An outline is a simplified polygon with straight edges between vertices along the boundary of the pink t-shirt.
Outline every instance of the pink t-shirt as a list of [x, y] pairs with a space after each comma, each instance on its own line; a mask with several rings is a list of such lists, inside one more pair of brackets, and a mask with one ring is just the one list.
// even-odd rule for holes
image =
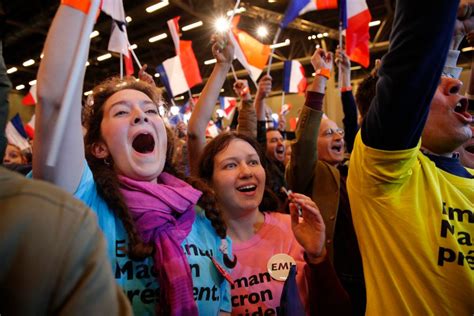
[[238, 258], [236, 267], [232, 270], [231, 274], [235, 282], [231, 289], [232, 315], [279, 315], [280, 300], [284, 282], [273, 279], [267, 269], [267, 263], [273, 255], [282, 253], [289, 255], [297, 262], [297, 282], [300, 290], [301, 300], [307, 307], [307, 287], [304, 270], [305, 262], [303, 257], [304, 249], [297, 243], [291, 228], [291, 219], [289, 215], [278, 213], [264, 213], [265, 217], [263, 225], [256, 235], [246, 242], [233, 242], [232, 248], [234, 253]]

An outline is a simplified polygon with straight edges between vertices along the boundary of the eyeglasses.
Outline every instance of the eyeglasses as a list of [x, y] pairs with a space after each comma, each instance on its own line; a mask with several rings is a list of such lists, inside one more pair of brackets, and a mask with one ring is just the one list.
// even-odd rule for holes
[[325, 137], [334, 137], [332, 136], [336, 133], [340, 135], [342, 137], [344, 137], [345, 133], [343, 129], [342, 128], [338, 128], [334, 129], [330, 128], [326, 130], [321, 134]]

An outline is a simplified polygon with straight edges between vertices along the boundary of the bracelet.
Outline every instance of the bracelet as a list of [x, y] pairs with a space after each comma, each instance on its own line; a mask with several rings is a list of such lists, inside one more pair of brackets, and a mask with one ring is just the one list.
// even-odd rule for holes
[[61, 0], [61, 4], [64, 5], [66, 5], [73, 8], [81, 11], [85, 13], [86, 14], [88, 14], [91, 3], [90, 0]]
[[327, 79], [331, 78], [330, 77], [330, 69], [326, 68], [323, 68], [316, 70], [315, 75], [319, 75], [325, 77]]
[[348, 86], [344, 87], [341, 87], [340, 91], [343, 92], [352, 91], [352, 86]]
[[250, 92], [249, 87], [244, 87], [241, 92], [240, 95], [242, 97], [246, 95]]

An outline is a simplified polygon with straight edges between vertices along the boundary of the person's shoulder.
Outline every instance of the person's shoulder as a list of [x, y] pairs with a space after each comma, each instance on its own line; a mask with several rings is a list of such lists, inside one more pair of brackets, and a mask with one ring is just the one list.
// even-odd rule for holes
[[88, 209], [83, 203], [76, 199], [70, 194], [56, 186], [47, 182], [35, 179], [30, 179], [23, 177], [19, 174], [4, 169], [0, 169], [0, 184], [1, 190], [0, 199], [14, 199], [16, 208], [21, 209], [23, 204], [31, 206], [31, 212], [35, 211], [36, 206], [42, 206], [41, 210], [44, 214], [58, 210], [67, 210], [71, 212], [85, 214]]

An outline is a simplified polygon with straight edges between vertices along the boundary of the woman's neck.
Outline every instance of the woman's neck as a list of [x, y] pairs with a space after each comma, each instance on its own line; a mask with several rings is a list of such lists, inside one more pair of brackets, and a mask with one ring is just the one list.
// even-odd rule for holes
[[264, 223], [264, 215], [257, 208], [253, 211], [247, 212], [244, 214], [234, 215], [230, 215], [226, 212], [224, 212], [225, 216], [224, 217], [228, 228], [227, 232], [234, 242], [243, 242], [248, 240], [252, 238], [258, 231]]

